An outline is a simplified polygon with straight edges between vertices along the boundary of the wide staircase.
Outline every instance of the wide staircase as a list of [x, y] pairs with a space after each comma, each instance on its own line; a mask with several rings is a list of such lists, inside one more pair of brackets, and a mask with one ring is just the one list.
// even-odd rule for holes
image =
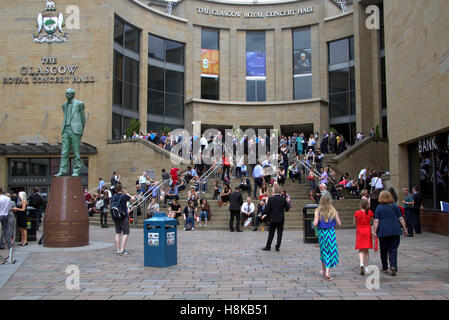
[[[289, 212], [285, 212], [285, 224], [284, 229], [289, 230], [301, 230], [303, 227], [303, 207], [308, 204], [314, 204], [315, 202], [309, 199], [308, 195], [309, 191], [309, 184], [304, 182], [304, 179], [300, 184], [296, 179], [293, 183], [289, 178], [286, 182], [285, 188], [292, 200], [292, 207]], [[208, 188], [207, 192], [203, 194], [199, 193], [199, 197], [205, 197], [208, 201], [211, 207], [211, 219], [206, 228], [203, 220], [202, 227], [199, 227], [197, 222], [195, 222], [195, 230], [229, 230], [229, 210], [227, 204], [220, 207], [217, 200], [211, 200], [213, 195], [213, 182], [215, 179], [212, 175], [208, 180]], [[343, 193], [345, 199], [339, 200], [333, 200], [333, 204], [338, 211], [342, 222], [342, 228], [353, 228], [353, 218], [354, 212], [359, 208], [359, 198], [352, 195], [345, 191]], [[179, 194], [180, 202], [182, 210], [187, 204], [187, 195], [188, 187]], [[141, 205], [142, 215], [136, 217], [136, 221], [130, 225], [138, 228], [143, 228], [143, 211], [144, 205]], [[100, 225], [100, 215], [96, 214], [90, 218], [91, 225]], [[233, 190], [239, 184], [240, 179], [231, 178], [231, 186]], [[184, 225], [184, 220], [182, 216], [179, 219], [179, 224], [178, 228], [182, 230]], [[163, 208], [163, 201], [159, 202], [160, 207], [160, 211], [168, 213], [168, 208]], [[242, 191], [242, 196], [245, 201], [248, 195], [246, 191]], [[251, 198], [257, 211], [258, 200]], [[113, 222], [108, 214], [108, 223], [112, 228]], [[266, 229], [266, 224], [262, 223], [258, 230]], [[241, 230], [253, 230], [251, 225]], [[252, 188], [254, 188], [253, 178], [251, 180]], [[150, 201], [146, 201], [147, 208]], [[328, 189], [330, 192], [330, 185]]]

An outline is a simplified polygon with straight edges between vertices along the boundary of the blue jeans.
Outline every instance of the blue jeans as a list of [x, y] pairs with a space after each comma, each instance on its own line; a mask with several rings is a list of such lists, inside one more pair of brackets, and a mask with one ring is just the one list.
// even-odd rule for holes
[[200, 216], [200, 220], [204, 219], [203, 218], [203, 216], [206, 222], [207, 222], [208, 217], [208, 213], [205, 211], [201, 211]]
[[184, 228], [186, 227], [187, 223], [191, 222], [192, 224], [192, 228], [194, 228], [194, 222], [195, 222], [194, 218], [186, 218], [186, 219], [185, 223]]

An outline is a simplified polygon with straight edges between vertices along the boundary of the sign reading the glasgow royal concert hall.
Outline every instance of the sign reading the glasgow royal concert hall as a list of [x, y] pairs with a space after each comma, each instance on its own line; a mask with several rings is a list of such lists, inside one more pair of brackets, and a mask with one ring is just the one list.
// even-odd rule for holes
[[2, 85], [17, 84], [70, 84], [68, 83], [77, 84], [89, 84], [95, 82], [94, 77], [90, 75], [79, 74], [78, 70], [79, 66], [75, 64], [59, 64], [57, 57], [41, 57], [41, 66], [23, 66], [19, 67], [19, 73], [18, 75], [3, 77]]
[[311, 13], [313, 12], [313, 7], [308, 7], [306, 8], [301, 8], [288, 10], [272, 11], [247, 11], [243, 12], [239, 11], [235, 11], [221, 10], [205, 8], [197, 8], [197, 13], [200, 14], [216, 16], [243, 18], [270, 18], [292, 16], [296, 16]]

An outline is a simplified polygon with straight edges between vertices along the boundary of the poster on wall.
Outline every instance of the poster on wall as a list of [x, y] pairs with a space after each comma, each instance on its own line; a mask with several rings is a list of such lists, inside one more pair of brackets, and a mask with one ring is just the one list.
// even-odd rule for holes
[[202, 75], [206, 75], [219, 76], [219, 52], [218, 50], [206, 49], [201, 49], [201, 71]]
[[312, 72], [311, 65], [311, 49], [296, 49], [298, 50], [294, 50], [294, 73], [295, 75], [300, 74], [309, 74]]
[[247, 52], [246, 55], [246, 75], [249, 76], [266, 76], [265, 62], [266, 60], [266, 53], [261, 51], [255, 51], [251, 52]]

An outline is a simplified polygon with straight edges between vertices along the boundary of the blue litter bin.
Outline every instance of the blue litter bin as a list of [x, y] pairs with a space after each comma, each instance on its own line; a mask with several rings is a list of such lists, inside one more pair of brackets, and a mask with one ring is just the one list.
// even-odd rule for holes
[[177, 264], [177, 219], [172, 219], [167, 217], [166, 213], [162, 212], [156, 212], [153, 217], [144, 221], [144, 266], [153, 267], [168, 267]]

